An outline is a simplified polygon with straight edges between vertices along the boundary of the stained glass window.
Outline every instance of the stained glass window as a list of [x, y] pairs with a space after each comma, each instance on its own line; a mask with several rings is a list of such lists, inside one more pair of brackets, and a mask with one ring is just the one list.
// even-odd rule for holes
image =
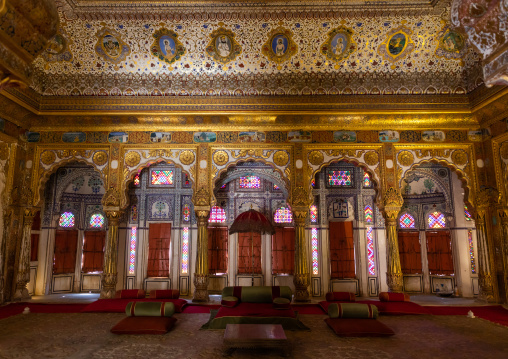
[[373, 223], [373, 210], [371, 206], [370, 205], [366, 205], [368, 206], [365, 206], [365, 219], [366, 223]]
[[275, 184], [273, 184], [273, 190], [278, 190], [281, 188]]
[[137, 231], [137, 227], [131, 227], [130, 240], [129, 261], [129, 274], [132, 275], [135, 273], [135, 269], [136, 249]]
[[152, 170], [151, 175], [151, 184], [154, 185], [172, 185], [173, 183], [173, 171], [171, 170]]
[[221, 188], [221, 189], [225, 189], [227, 187], [227, 183], [226, 183], [222, 185]]
[[367, 243], [368, 267], [369, 273], [370, 275], [374, 275], [376, 274], [375, 265], [374, 244], [374, 238], [373, 227], [368, 225], [367, 230]]
[[467, 221], [471, 221], [473, 219], [471, 214], [468, 209], [467, 205], [464, 205], [464, 208], [465, 218]]
[[468, 233], [469, 251], [471, 267], [471, 272], [472, 274], [476, 274], [475, 257], [473, 239], [472, 230], [470, 229], [469, 228]]
[[134, 184], [134, 186], [140, 186], [140, 177], [138, 173], [134, 178], [133, 182]]
[[372, 184], [370, 176], [368, 172], [364, 172], [363, 182], [363, 186], [366, 187], [371, 187], [371, 182]]
[[260, 188], [261, 182], [260, 178], [256, 176], [243, 176], [245, 177], [240, 177], [240, 188], [246, 188], [251, 189], [256, 188]]
[[328, 173], [328, 182], [330, 186], [351, 186], [352, 184], [352, 176], [351, 171], [329, 170]]
[[90, 217], [90, 227], [95, 228], [102, 228], [104, 225], [104, 217], [102, 214], [98, 213], [94, 214]]
[[318, 275], [319, 273], [318, 251], [318, 229], [316, 228], [312, 228], [311, 233], [312, 256], [312, 267], [313, 275]]
[[292, 223], [292, 213], [290, 209], [286, 207], [282, 207], [278, 209], [277, 209], [274, 216], [274, 221], [277, 223]]
[[224, 209], [220, 207], [216, 206], [212, 206], [209, 219], [209, 223], [222, 223], [226, 222], [226, 213]]
[[414, 228], [415, 228], [415, 221], [413, 216], [408, 213], [404, 213], [400, 218], [399, 221], [400, 227], [405, 229]]
[[310, 219], [312, 223], [317, 223], [318, 217], [318, 213], [317, 206], [313, 205], [310, 208]]
[[315, 179], [312, 179], [311, 184], [312, 187], [315, 187]]
[[185, 226], [182, 230], [182, 274], [187, 274], [188, 272], [189, 249], [189, 228]]
[[186, 222], [190, 220], [190, 209], [188, 205], [184, 205], [182, 212], [182, 216], [183, 220], [184, 221]]
[[73, 213], [69, 212], [65, 212], [61, 214], [59, 221], [59, 225], [60, 227], [69, 228], [74, 227], [75, 223], [75, 217]]
[[446, 223], [444, 214], [436, 211], [437, 212], [430, 213], [428, 216], [428, 222], [429, 228], [435, 229], [444, 228], [446, 227]]

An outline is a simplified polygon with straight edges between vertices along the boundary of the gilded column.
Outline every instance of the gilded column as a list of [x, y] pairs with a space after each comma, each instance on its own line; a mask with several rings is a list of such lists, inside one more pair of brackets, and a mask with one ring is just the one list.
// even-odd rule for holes
[[308, 192], [302, 187], [297, 187], [293, 192], [292, 204], [293, 212], [293, 216], [295, 223], [295, 269], [293, 279], [295, 287], [295, 301], [302, 302], [306, 302], [310, 301], [308, 288], [310, 285], [310, 280], [309, 261], [307, 247], [307, 242], [305, 230], [306, 221], [311, 201], [310, 201]]
[[12, 209], [5, 209], [3, 215], [3, 224], [2, 228], [3, 234], [2, 239], [0, 242], [0, 305], [5, 301], [4, 289], [5, 291], [5, 274], [4, 269], [6, 264], [7, 246], [7, 240], [9, 237], [11, 225], [11, 221]]
[[403, 199], [400, 193], [395, 188], [391, 187], [385, 192], [384, 199], [384, 213], [386, 230], [387, 252], [387, 284], [391, 292], [403, 292], [403, 275], [401, 269], [399, 250], [398, 246], [397, 223], [397, 218], [403, 204]]
[[100, 295], [100, 298], [114, 298], [116, 292], [117, 276], [117, 268], [118, 260], [117, 256], [118, 250], [118, 231], [120, 216], [121, 214], [119, 210], [105, 210], [108, 221], [108, 228], [106, 244], [104, 255], [103, 271], [102, 278], [102, 287]]
[[[501, 226], [501, 247], [503, 264], [503, 272], [504, 288], [508, 288], [508, 207], [499, 206], [498, 210], [498, 214], [500, 218]], [[505, 296], [504, 301], [508, 304], [508, 291], [505, 290]]]
[[209, 210], [197, 210], [196, 212], [198, 228], [197, 245], [197, 253], [194, 277], [194, 285], [193, 302], [206, 302], [209, 300], [208, 289], [209, 275], [208, 264], [208, 237], [207, 229], [209, 214]]
[[479, 281], [479, 298], [483, 300], [492, 302], [496, 300], [495, 278], [493, 274], [494, 265], [493, 246], [488, 220], [490, 213], [489, 207], [497, 203], [498, 191], [492, 188], [484, 188], [477, 192], [476, 199], [476, 227], [478, 251]]
[[30, 266], [31, 244], [31, 229], [34, 218], [39, 209], [34, 207], [24, 208], [24, 210], [21, 249], [18, 264], [18, 268], [16, 281], [16, 289], [13, 298], [14, 301], [29, 299], [31, 298], [26, 287], [30, 280]]

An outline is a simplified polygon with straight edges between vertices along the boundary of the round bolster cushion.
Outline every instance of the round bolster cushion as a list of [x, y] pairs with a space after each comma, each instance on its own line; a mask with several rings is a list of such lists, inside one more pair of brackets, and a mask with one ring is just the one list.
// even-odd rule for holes
[[356, 299], [355, 293], [349, 292], [330, 292], [326, 293], [326, 301], [349, 301], [354, 302]]
[[171, 317], [175, 312], [175, 305], [171, 302], [129, 302], [126, 307], [125, 311], [128, 316], [133, 316], [156, 317]]
[[290, 309], [290, 305], [291, 301], [289, 299], [281, 297], [278, 297], [273, 299], [273, 305], [274, 309]]
[[239, 303], [239, 299], [237, 297], [231, 296], [227, 296], [222, 298], [221, 303], [222, 306], [227, 307], [233, 308], [234, 307]]
[[178, 289], [171, 289], [169, 290], [151, 290], [149, 296], [149, 298], [158, 299], [178, 299], [180, 295], [180, 293]]
[[378, 309], [375, 305], [370, 304], [350, 303], [331, 303], [328, 307], [328, 315], [332, 318], [344, 318], [367, 319], [377, 319], [379, 314]]
[[120, 299], [140, 299], [145, 298], [146, 294], [144, 290], [138, 289], [129, 290], [123, 289], [125, 290], [118, 290], [115, 295], [115, 298]]
[[387, 302], [408, 302], [410, 301], [410, 297], [408, 294], [404, 293], [384, 292], [380, 292], [379, 297], [380, 301]]

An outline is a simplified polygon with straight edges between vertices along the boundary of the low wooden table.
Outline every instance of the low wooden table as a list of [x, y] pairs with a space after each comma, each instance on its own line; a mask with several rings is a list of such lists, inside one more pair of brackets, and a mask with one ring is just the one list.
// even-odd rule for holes
[[225, 355], [231, 355], [235, 349], [242, 348], [250, 349], [251, 348], [270, 348], [282, 350], [284, 356], [289, 356], [290, 350], [289, 343], [282, 327], [280, 324], [227, 324], [224, 336], [223, 346]]

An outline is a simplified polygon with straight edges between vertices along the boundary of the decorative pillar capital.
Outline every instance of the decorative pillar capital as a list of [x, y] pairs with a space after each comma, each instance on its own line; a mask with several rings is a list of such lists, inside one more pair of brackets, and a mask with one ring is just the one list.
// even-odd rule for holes
[[29, 225], [31, 226], [33, 224], [34, 218], [36, 215], [40, 210], [40, 208], [36, 207], [25, 207], [23, 213], [24, 219], [23, 221], [24, 225]]
[[383, 202], [384, 208], [383, 213], [386, 221], [391, 224], [393, 222], [394, 224], [399, 214], [404, 202], [403, 198], [400, 192], [394, 188], [390, 186], [385, 192], [383, 198]]
[[304, 208], [308, 211], [309, 206], [312, 204], [312, 200], [310, 196], [310, 194], [307, 188], [300, 186], [295, 188], [294, 187], [291, 198], [290, 203], [291, 201], [291, 206], [296, 210], [298, 210], [298, 208]]
[[297, 227], [304, 227], [306, 223], [306, 220], [308, 216], [308, 209], [300, 207], [294, 210], [293, 211], [293, 219]]
[[491, 206], [499, 204], [499, 192], [497, 189], [490, 187], [484, 187], [477, 191], [476, 196], [476, 208], [478, 215], [484, 216]]
[[115, 209], [107, 208], [109, 209], [104, 208], [105, 213], [108, 220], [108, 225], [111, 226], [118, 226], [122, 213], [119, 208]]

